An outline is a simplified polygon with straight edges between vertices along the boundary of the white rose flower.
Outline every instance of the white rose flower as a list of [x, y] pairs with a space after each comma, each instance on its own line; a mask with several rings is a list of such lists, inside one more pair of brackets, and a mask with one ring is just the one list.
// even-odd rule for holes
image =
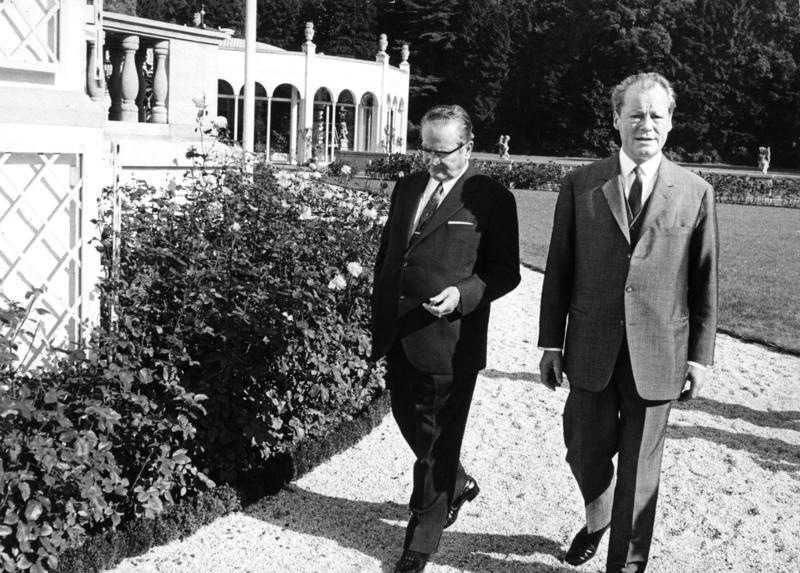
[[372, 220], [376, 220], [378, 216], [377, 210], [369, 208], [363, 210], [363, 216], [367, 218]]
[[356, 278], [361, 275], [363, 271], [363, 267], [357, 262], [351, 262], [347, 264], [347, 270], [349, 274]]
[[305, 206], [302, 210], [299, 217], [299, 220], [313, 220], [317, 218], [317, 217], [312, 214], [311, 207], [309, 206]]
[[328, 284], [328, 288], [335, 291], [342, 290], [347, 286], [347, 282], [345, 278], [341, 274], [337, 274]]
[[241, 229], [241, 225], [237, 222], [235, 222], [231, 225], [230, 229], [235, 232], [237, 232]]
[[352, 171], [351, 167], [348, 165], [343, 165], [341, 169], [341, 173], [346, 176], [347, 176], [351, 175], [351, 171]]

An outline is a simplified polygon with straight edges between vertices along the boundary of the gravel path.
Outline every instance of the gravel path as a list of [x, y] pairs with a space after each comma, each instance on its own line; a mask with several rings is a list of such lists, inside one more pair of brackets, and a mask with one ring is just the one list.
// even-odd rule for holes
[[[665, 453], [661, 493], [650, 567], [650, 573], [800, 571], [800, 359], [719, 335], [717, 361], [702, 399], [673, 408]], [[564, 458], [560, 416], [567, 391], [550, 392], [539, 384], [537, 348], [538, 300], [542, 275], [522, 268], [523, 284], [493, 306], [488, 367], [479, 377], [463, 450], [464, 467], [480, 481], [481, 495], [462, 509], [458, 522], [446, 532], [427, 572], [523, 573], [603, 570], [607, 543], [603, 542], [596, 558], [578, 569], [563, 564], [558, 560], [583, 519], [580, 498]], [[120, 563], [113, 573], [218, 573], [391, 572], [400, 551], [405, 526], [413, 460], [390, 416], [355, 446], [322, 465], [277, 494], [208, 525], [191, 536]]]

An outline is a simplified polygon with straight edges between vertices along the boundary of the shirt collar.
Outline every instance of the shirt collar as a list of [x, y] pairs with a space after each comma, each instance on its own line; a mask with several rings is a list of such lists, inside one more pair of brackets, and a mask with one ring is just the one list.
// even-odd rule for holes
[[[644, 178], [651, 178], [657, 171], [663, 157], [663, 153], [659, 151], [656, 155], [639, 165]], [[619, 154], [620, 171], [623, 177], [627, 177], [636, 166], [636, 164], [621, 148]]]
[[[466, 172], [469, 167], [469, 161], [467, 161], [461, 171], [459, 172], [451, 178], [441, 181], [443, 189], [443, 193], [446, 194], [450, 191], [462, 175]], [[427, 187], [431, 189], [431, 192], [440, 182], [430, 177], [429, 178], [429, 182]]]

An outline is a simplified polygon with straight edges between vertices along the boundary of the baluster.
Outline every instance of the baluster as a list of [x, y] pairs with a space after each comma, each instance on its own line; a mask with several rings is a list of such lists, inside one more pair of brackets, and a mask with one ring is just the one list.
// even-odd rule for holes
[[168, 111], [166, 105], [166, 101], [168, 89], [168, 82], [166, 66], [166, 60], [169, 48], [169, 42], [165, 40], [156, 43], [154, 47], [154, 66], [153, 89], [153, 103], [151, 113], [151, 123], [168, 123]]
[[139, 79], [136, 68], [135, 54], [139, 46], [139, 37], [135, 35], [124, 36], [122, 43], [122, 47], [124, 52], [123, 59], [121, 86], [121, 120], [128, 122], [137, 122], [139, 117], [138, 113], [138, 109], [135, 101], [139, 91]]

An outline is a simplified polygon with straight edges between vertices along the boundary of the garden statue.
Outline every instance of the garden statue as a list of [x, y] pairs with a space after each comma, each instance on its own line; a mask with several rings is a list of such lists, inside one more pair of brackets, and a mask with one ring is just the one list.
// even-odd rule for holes
[[317, 112], [317, 117], [313, 124], [314, 128], [313, 143], [313, 157], [318, 163], [321, 161], [325, 161], [325, 126], [324, 111], [320, 108]]
[[313, 22], [306, 22], [305, 29], [305, 40], [308, 42], [314, 41], [313, 40], [315, 32]]
[[379, 47], [379, 53], [385, 53], [386, 49], [388, 46], [388, 42], [387, 35], [385, 34], [380, 34], [378, 43]]
[[509, 159], [509, 148], [508, 143], [511, 137], [507, 135], [501, 135], [498, 142], [498, 154], [501, 159]]
[[347, 150], [349, 145], [348, 134], [349, 134], [346, 122], [341, 120], [339, 130], [339, 148], [342, 150]]
[[765, 147], [761, 146], [763, 147], [759, 147], [758, 154], [758, 167], [760, 171], [764, 174], [766, 174], [768, 170], [770, 165], [771, 155], [771, 151], [770, 147]]
[[405, 43], [402, 45], [401, 52], [401, 58], [403, 62], [407, 62], [410, 54], [409, 44]]

